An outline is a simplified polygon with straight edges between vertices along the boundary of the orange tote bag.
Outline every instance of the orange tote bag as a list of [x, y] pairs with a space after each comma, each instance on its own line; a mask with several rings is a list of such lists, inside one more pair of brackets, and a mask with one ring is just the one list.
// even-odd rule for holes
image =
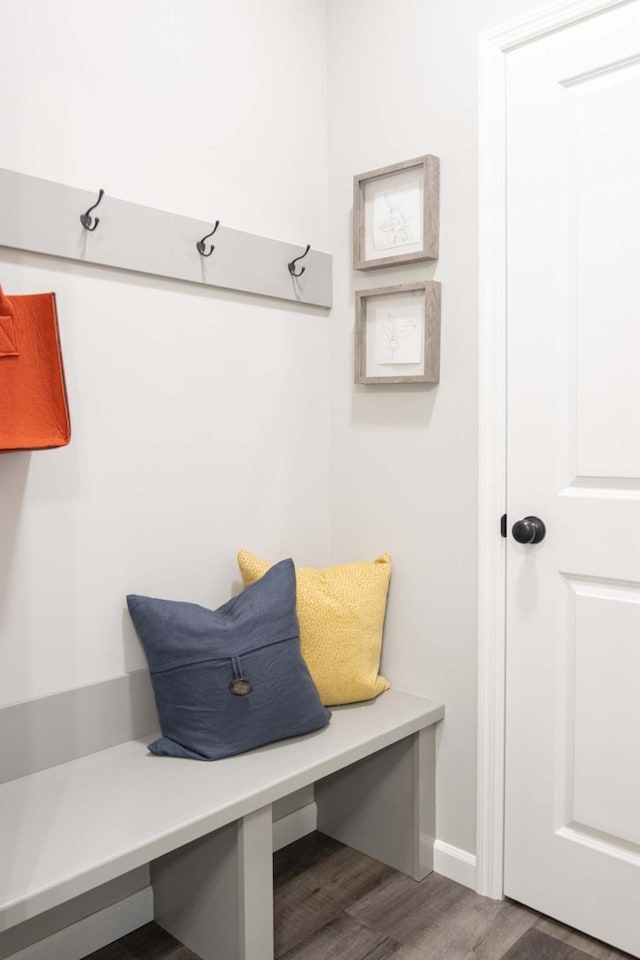
[[70, 439], [70, 424], [58, 329], [55, 295], [51, 293], [6, 297], [0, 286], [0, 451], [41, 449], [67, 445]]

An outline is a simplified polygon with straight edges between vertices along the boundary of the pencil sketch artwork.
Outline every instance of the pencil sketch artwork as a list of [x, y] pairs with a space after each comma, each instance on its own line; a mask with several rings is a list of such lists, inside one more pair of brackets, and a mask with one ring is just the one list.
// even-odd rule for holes
[[375, 334], [374, 359], [377, 364], [411, 364], [420, 363], [422, 352], [422, 319], [419, 309], [412, 307], [399, 307], [395, 309], [381, 309], [377, 311]]
[[420, 190], [413, 187], [401, 187], [377, 192], [373, 202], [372, 232], [373, 248], [377, 251], [393, 251], [421, 242], [421, 230], [422, 222], [420, 202]]
[[411, 221], [412, 217], [404, 211], [402, 201], [396, 201], [395, 204], [388, 194], [384, 194], [384, 202], [387, 208], [386, 213], [382, 221], [378, 226], [378, 230], [387, 235], [387, 242], [393, 246], [403, 245], [414, 240]]

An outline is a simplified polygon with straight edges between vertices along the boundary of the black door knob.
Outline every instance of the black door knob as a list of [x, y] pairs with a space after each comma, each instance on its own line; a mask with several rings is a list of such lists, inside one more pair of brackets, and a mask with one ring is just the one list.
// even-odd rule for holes
[[544, 538], [546, 534], [546, 529], [542, 520], [534, 516], [528, 516], [514, 524], [512, 530], [512, 534], [515, 540], [522, 544], [533, 544], [541, 542]]

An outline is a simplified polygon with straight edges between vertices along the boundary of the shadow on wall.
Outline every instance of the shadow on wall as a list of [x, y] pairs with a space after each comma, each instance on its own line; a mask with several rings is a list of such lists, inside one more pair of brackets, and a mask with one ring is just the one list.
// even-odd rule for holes
[[[352, 403], [352, 423], [362, 425], [375, 425], [376, 427], [413, 426], [425, 427], [429, 425], [438, 394], [439, 384], [408, 383], [406, 384], [388, 384], [354, 385]], [[415, 394], [421, 395], [419, 402], [415, 402]], [[414, 399], [408, 399], [412, 394]]]
[[[125, 672], [128, 674], [140, 669], [139, 654], [141, 645], [130, 616], [126, 602], [126, 598], [123, 598], [124, 602], [122, 610], [122, 647], [124, 655], [124, 662]], [[135, 590], [131, 590], [130, 593], [135, 593]]]
[[2, 621], [5, 602], [10, 588], [12, 567], [17, 536], [31, 458], [31, 451], [0, 454], [0, 622]]

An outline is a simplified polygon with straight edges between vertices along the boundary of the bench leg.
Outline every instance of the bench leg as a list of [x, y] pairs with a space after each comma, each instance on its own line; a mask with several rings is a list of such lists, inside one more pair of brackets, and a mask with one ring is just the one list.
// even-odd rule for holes
[[152, 862], [151, 877], [154, 894], [154, 911], [156, 922], [204, 960], [273, 960], [272, 812], [269, 805], [245, 817]]
[[435, 833], [435, 727], [431, 726], [316, 783], [315, 797], [318, 811], [318, 830], [354, 848], [415, 878], [421, 880], [433, 870], [433, 844]]

